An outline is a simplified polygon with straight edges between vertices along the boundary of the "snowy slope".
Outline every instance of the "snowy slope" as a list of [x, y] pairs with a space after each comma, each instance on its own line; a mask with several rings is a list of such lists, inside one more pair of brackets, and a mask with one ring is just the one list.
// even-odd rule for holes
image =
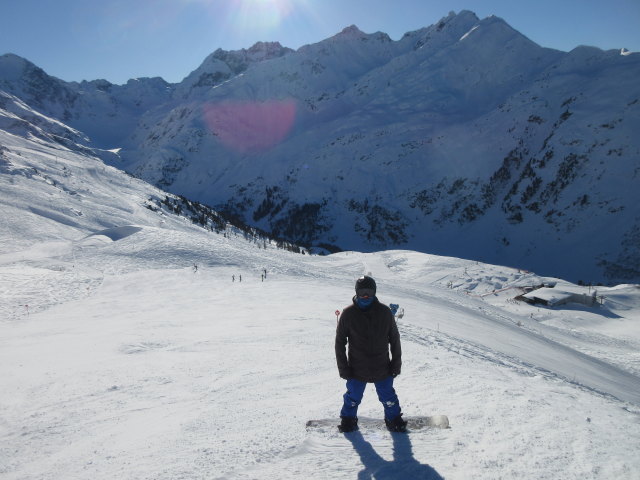
[[[0, 471], [6, 479], [90, 478], [95, 479], [256, 478], [264, 479], [405, 478], [490, 479], [498, 478], [629, 479], [640, 477], [640, 329], [640, 290], [636, 284], [598, 289], [603, 306], [549, 309], [513, 301], [523, 287], [564, 281], [506, 267], [403, 250], [368, 253], [346, 252], [325, 257], [294, 254], [228, 232], [218, 234], [196, 227], [183, 218], [148, 208], [150, 198], [164, 193], [103, 163], [99, 159], [38, 136], [22, 137], [4, 131], [0, 133], [0, 372]], [[337, 418], [343, 389], [333, 358], [334, 311], [348, 305], [356, 276], [369, 272], [377, 279], [380, 301], [399, 303], [406, 313], [399, 324], [403, 346], [403, 371], [395, 383], [406, 415], [448, 414], [452, 429], [397, 435], [367, 429], [347, 437], [332, 429], [307, 432], [303, 424], [310, 418]], [[370, 388], [360, 409], [361, 416], [380, 417], [382, 409]]]

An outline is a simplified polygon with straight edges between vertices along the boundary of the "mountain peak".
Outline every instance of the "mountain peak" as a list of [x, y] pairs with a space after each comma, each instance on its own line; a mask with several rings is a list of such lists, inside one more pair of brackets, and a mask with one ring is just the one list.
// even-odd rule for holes
[[354, 24], [353, 24], [349, 26], [344, 28], [340, 33], [346, 35], [359, 35], [364, 33]]
[[349, 39], [354, 39], [361, 38], [366, 35], [366, 34], [359, 29], [356, 25], [351, 25], [346, 27], [339, 33], [332, 38]]
[[379, 41], [383, 43], [392, 42], [387, 33], [379, 32], [368, 34], [362, 31], [355, 25], [350, 25], [334, 36], [329, 38], [328, 41], [331, 42], [336, 40], [343, 41], [355, 40], [366, 41], [370, 40], [373, 41]]
[[267, 60], [280, 57], [294, 51], [290, 48], [284, 47], [278, 42], [265, 42], [259, 41], [247, 50], [248, 57], [253, 61], [258, 61]]
[[475, 13], [475, 12], [468, 10], [462, 10], [457, 14], [456, 15], [453, 11], [449, 13], [449, 18], [454, 18], [472, 20], [479, 21], [479, 19]]
[[265, 51], [280, 50], [284, 49], [283, 48], [279, 41], [271, 42], [257, 41], [253, 46], [248, 49], [249, 52], [256, 51]]
[[22, 57], [11, 53], [8, 53], [0, 56], [0, 79], [7, 81], [15, 81], [21, 78], [24, 74], [25, 70], [40, 69], [29, 61]]
[[183, 97], [187, 96], [195, 88], [210, 88], [234, 76], [245, 72], [251, 65], [284, 56], [295, 51], [289, 48], [284, 47], [278, 42], [265, 42], [259, 41], [248, 49], [244, 49], [228, 51], [219, 48], [207, 57], [199, 67], [188, 75], [177, 87], [177, 94]]
[[454, 24], [458, 24], [463, 23], [467, 24], [472, 23], [476, 23], [480, 21], [476, 14], [469, 10], [462, 10], [457, 14], [453, 11], [449, 12], [447, 16], [442, 18], [436, 25], [441, 27], [445, 24], [453, 23]]
[[255, 43], [252, 47], [246, 49], [227, 51], [219, 48], [205, 60], [203, 64], [207, 63], [209, 59], [216, 59], [228, 64], [236, 64], [240, 62], [246, 67], [246, 62], [257, 62], [280, 57], [294, 51], [290, 48], [284, 47], [278, 42], [264, 42], [260, 41]]

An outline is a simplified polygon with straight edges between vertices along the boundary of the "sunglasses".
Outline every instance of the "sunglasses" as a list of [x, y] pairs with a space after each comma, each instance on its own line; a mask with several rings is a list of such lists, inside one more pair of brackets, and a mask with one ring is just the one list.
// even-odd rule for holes
[[361, 289], [356, 292], [357, 296], [361, 298], [367, 298], [375, 296], [375, 291], [371, 289]]

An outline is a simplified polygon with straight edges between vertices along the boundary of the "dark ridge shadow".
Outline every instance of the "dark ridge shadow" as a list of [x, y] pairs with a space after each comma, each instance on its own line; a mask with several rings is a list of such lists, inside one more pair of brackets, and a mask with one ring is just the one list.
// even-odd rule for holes
[[570, 311], [583, 312], [598, 315], [607, 318], [619, 319], [623, 317], [608, 309], [606, 305], [602, 306], [602, 305], [587, 306], [576, 303], [569, 303], [553, 307], [540, 304], [533, 304], [534, 307], [551, 312], [566, 311]]
[[366, 441], [360, 431], [355, 431], [344, 435], [352, 444], [364, 465], [364, 469], [358, 473], [357, 480], [368, 480], [372, 479], [381, 480], [445, 480], [434, 468], [427, 464], [421, 464], [414, 458], [409, 434], [403, 433], [392, 433], [393, 445], [393, 460], [387, 461], [376, 452], [370, 443]]

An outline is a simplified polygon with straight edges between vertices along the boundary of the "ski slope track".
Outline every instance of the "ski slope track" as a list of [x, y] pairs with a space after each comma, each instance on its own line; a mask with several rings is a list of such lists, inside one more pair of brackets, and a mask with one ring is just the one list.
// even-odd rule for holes
[[[334, 479], [339, 478], [430, 479], [636, 479], [640, 472], [640, 287], [632, 284], [598, 288], [596, 306], [570, 304], [549, 308], [513, 300], [526, 287], [555, 283], [557, 288], [589, 288], [507, 267], [404, 250], [312, 256], [278, 249], [273, 241], [255, 241], [230, 226], [219, 233], [208, 231], [158, 205], [166, 192], [126, 175], [84, 150], [49, 136], [60, 126], [40, 117], [40, 129], [0, 129], [0, 475], [3, 480], [88, 479]], [[338, 418], [345, 383], [337, 375], [334, 353], [335, 312], [350, 303], [355, 279], [365, 273], [376, 277], [380, 302], [400, 304], [405, 314], [398, 320], [403, 349], [403, 369], [395, 384], [406, 415], [448, 415], [451, 429], [425, 429], [405, 435], [366, 429], [343, 436], [335, 427], [306, 431], [307, 419]], [[380, 418], [383, 410], [370, 386], [358, 413], [363, 417]]]

